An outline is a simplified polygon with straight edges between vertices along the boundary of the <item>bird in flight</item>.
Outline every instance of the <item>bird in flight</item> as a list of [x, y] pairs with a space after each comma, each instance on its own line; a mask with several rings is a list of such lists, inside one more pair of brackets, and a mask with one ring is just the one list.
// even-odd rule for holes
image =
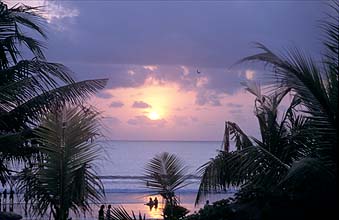
[[200, 74], [201, 73], [197, 68], [197, 74]]

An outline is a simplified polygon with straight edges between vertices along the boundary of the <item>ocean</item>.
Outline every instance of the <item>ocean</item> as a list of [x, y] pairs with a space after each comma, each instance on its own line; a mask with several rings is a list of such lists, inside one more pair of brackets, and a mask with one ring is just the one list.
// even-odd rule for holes
[[[212, 195], [208, 197], [198, 206], [193, 206], [200, 182], [197, 171], [200, 167], [216, 156], [221, 148], [221, 142], [213, 141], [100, 141], [99, 159], [95, 161], [94, 168], [102, 180], [105, 190], [105, 200], [102, 204], [116, 206], [123, 206], [130, 213], [133, 211], [137, 213], [140, 212], [146, 215], [146, 219], [162, 219], [162, 210], [164, 203], [161, 199], [160, 195], [151, 195], [150, 191], [146, 188], [145, 183], [141, 181], [146, 164], [156, 155], [165, 152], [177, 155], [184, 163], [188, 170], [188, 172], [191, 176], [188, 180], [189, 184], [176, 192], [182, 206], [186, 207], [192, 213], [202, 207], [207, 199], [211, 202], [224, 198], [228, 198], [234, 194], [235, 190], [231, 190], [227, 192]], [[24, 217], [23, 220], [31, 220], [32, 216], [25, 216], [23, 210], [24, 202], [23, 204], [22, 195], [16, 195], [15, 200], [14, 211]], [[74, 220], [92, 220], [97, 219], [97, 215], [100, 204], [91, 204], [93, 211], [85, 216], [78, 216], [71, 214]], [[159, 197], [159, 209], [150, 209], [144, 204], [148, 202], [149, 197]], [[5, 208], [9, 209], [8, 205], [3, 204], [0, 210]], [[0, 185], [0, 191], [4, 190]]]
[[[106, 192], [147, 192], [147, 190], [144, 183], [140, 181], [141, 176], [143, 176], [145, 166], [154, 156], [163, 152], [166, 152], [177, 155], [184, 163], [187, 168], [189, 174], [193, 176], [197, 176], [197, 170], [204, 164], [216, 156], [221, 147], [221, 142], [211, 141], [128, 141], [103, 141], [99, 143], [103, 149], [100, 153], [100, 160], [96, 161], [95, 168], [102, 179]], [[193, 177], [189, 179], [189, 185], [181, 190], [181, 192], [196, 192], [198, 189], [199, 179]]]

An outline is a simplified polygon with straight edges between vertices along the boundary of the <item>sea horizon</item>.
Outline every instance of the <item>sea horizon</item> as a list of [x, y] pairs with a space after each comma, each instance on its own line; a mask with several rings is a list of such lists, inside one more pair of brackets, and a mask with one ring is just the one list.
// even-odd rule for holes
[[145, 140], [139, 139], [133, 139], [129, 140], [125, 139], [98, 139], [99, 142], [106, 141], [110, 141], [133, 142], [218, 142], [222, 143], [222, 140], [186, 140], [172, 139], [174, 140], [166, 139], [163, 140], [159, 139], [143, 139]]

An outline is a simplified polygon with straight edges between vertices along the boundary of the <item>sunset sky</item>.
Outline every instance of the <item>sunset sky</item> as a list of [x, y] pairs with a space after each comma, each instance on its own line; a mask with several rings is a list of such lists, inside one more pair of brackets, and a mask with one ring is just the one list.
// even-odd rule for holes
[[249, 135], [258, 136], [257, 122], [253, 114], [253, 97], [244, 91], [240, 83], [249, 80], [262, 81], [264, 71], [261, 66], [250, 64], [232, 65], [243, 57], [256, 53], [253, 42], [259, 42], [278, 52], [296, 46], [316, 57], [322, 51], [319, 21], [324, 17], [328, 8], [323, 1], [236, 1], [196, 2], [186, 1], [168, 2], [144, 1], [140, 2], [126, 1], [46, 1], [42, 0], [28, 1], [7, 0], [10, 6], [22, 1], [28, 5], [45, 5], [48, 35], [46, 54], [49, 60], [63, 63], [72, 69], [77, 80], [100, 78], [108, 78], [109, 82], [106, 88], [90, 100], [90, 104], [97, 107], [102, 113], [103, 131], [107, 139], [132, 140], [222, 140], [224, 120], [237, 122]]

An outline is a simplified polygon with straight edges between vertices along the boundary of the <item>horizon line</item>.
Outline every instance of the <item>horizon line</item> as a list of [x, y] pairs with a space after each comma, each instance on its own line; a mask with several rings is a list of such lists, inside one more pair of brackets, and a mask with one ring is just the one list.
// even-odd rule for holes
[[159, 139], [150, 139], [152, 140], [144, 139], [134, 139], [130, 140], [126, 139], [97, 139], [100, 141], [122, 141], [139, 142], [222, 142], [222, 140], [174, 140], [176, 139], [171, 140], [165, 139], [167, 140]]

